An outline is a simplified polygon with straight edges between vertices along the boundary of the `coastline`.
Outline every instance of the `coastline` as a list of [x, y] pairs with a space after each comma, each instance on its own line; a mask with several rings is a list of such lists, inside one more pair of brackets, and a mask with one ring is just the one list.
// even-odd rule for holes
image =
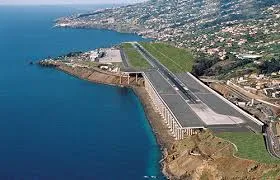
[[[52, 68], [82, 80], [85, 80], [92, 83], [107, 85], [112, 86], [125, 87], [117, 82], [119, 81], [119, 80], [117, 75], [112, 75], [114, 74], [107, 73], [104, 71], [98, 70], [97, 68], [93, 68], [89, 70], [86, 69], [81, 67], [75, 67], [75, 68], [60, 64], [56, 65], [58, 66], [48, 65], [44, 65], [39, 62], [38, 65], [44, 67], [48, 68]], [[105, 78], [106, 80], [106, 81], [104, 80]]]
[[[131, 85], [127, 85], [119, 84], [117, 79], [118, 77], [112, 74], [107, 73], [96, 69], [92, 69], [91, 72], [94, 71], [95, 75], [95, 78], [90, 78], [92, 75], [84, 68], [75, 67], [75, 68], [68, 67], [64, 65], [60, 65], [51, 68], [55, 68], [54, 69], [70, 75], [77, 78], [93, 83], [97, 84], [101, 84], [110, 86], [114, 86], [122, 88], [130, 88], [139, 99], [143, 108], [149, 124], [156, 138], [157, 144], [159, 145], [161, 153], [161, 159], [158, 163], [160, 164], [162, 174], [168, 179], [170, 179], [174, 176], [167, 170], [167, 157], [174, 147], [173, 146], [174, 142], [174, 138], [170, 134], [167, 126], [163, 124], [163, 121], [159, 120], [162, 116], [157, 112], [156, 112], [151, 101], [147, 91], [143, 86]], [[104, 80], [105, 76], [111, 76], [110, 81]]]
[[153, 107], [152, 103], [149, 98], [149, 96], [145, 88], [141, 87], [131, 87], [134, 92], [139, 99], [144, 109], [146, 116], [154, 134], [156, 138], [157, 142], [157, 143], [160, 147], [162, 157], [160, 161], [159, 162], [161, 166], [161, 170], [164, 175], [167, 179], [170, 179], [174, 176], [168, 171], [167, 167], [167, 163], [166, 159], [173, 147], [174, 138], [169, 134], [167, 126], [164, 125], [161, 120], [157, 119], [162, 118], [159, 113], [156, 112]]
[[[267, 172], [279, 167], [275, 165], [262, 163], [252, 160], [239, 158], [234, 155], [235, 148], [232, 144], [215, 136], [211, 131], [205, 131], [192, 136], [185, 136], [184, 140], [176, 141], [170, 134], [168, 128], [161, 119], [162, 117], [155, 109], [153, 104], [145, 88], [142, 83], [130, 84], [120, 84], [119, 78], [120, 78], [119, 74], [114, 74], [94, 68], [72, 67], [62, 64], [52, 63], [46, 66], [39, 64], [44, 67], [50, 67], [89, 82], [108, 85], [128, 88], [132, 89], [136, 96], [140, 101], [149, 124], [155, 136], [161, 152], [161, 160], [158, 162], [162, 172], [166, 179], [199, 179], [204, 176], [216, 179], [221, 179], [225, 178], [232, 179], [246, 179], [250, 177], [250, 179], [257, 179], [263, 176]], [[231, 162], [232, 166], [228, 166], [228, 162]]]

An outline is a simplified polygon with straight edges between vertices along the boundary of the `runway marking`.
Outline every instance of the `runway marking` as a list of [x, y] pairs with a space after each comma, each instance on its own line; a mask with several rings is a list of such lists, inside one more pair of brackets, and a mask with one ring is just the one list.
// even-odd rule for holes
[[178, 94], [168, 94], [160, 93], [161, 95], [168, 96], [178, 96]]

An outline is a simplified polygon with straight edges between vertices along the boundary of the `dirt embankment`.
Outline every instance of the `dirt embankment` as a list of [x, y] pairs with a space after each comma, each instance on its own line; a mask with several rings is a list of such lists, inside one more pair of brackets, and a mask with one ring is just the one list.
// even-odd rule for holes
[[192, 179], [196, 180], [205, 179], [213, 180], [232, 179], [261, 179], [269, 172], [275, 170], [280, 170], [280, 165], [274, 165], [262, 164], [254, 161], [238, 158], [233, 155], [235, 150], [232, 144], [221, 139], [215, 136], [209, 132], [206, 131], [190, 137], [186, 137], [184, 140], [176, 142], [174, 145], [174, 153], [169, 154], [167, 160], [167, 167], [169, 172], [173, 174], [173, 179]]
[[105, 72], [99, 71], [96, 69], [91, 69], [79, 67], [73, 67], [75, 68], [65, 65], [61, 65], [57, 67], [57, 69], [65, 72], [72, 75], [82, 79], [90, 81], [90, 82], [99, 83], [111, 85], [120, 85], [120, 76], [111, 74]]
[[104, 84], [118, 86], [125, 86], [129, 87], [136, 86], [143, 86], [144, 84], [143, 78], [139, 77], [138, 77], [136, 82], [136, 77], [132, 76], [129, 77], [129, 78], [125, 75], [124, 75], [117, 73], [113, 73], [106, 71], [104, 71], [96, 67], [90, 67], [92, 68], [76, 66], [75, 67], [67, 65], [67, 63], [65, 63], [57, 61], [40, 61], [39, 64], [43, 67], [47, 67], [54, 68], [84, 80], [91, 81], [89, 82]]

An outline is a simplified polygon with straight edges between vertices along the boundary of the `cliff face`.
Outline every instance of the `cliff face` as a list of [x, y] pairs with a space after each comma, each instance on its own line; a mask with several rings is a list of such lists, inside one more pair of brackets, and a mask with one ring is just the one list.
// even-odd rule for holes
[[235, 150], [233, 145], [221, 139], [214, 136], [210, 132], [205, 132], [195, 136], [187, 138], [181, 141], [174, 144], [173, 150], [174, 152], [168, 155], [166, 162], [167, 171], [173, 175], [172, 179], [209, 179], [213, 180], [224, 179], [262, 179], [266, 173], [274, 170], [279, 171], [280, 169], [279, 165], [269, 165], [258, 163], [254, 161], [238, 158], [233, 155]]

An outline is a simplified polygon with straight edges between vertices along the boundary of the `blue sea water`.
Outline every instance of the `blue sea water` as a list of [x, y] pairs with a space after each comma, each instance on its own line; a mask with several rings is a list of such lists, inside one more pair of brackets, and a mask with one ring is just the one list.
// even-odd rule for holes
[[71, 14], [79, 10], [71, 7], [21, 6], [0, 6], [0, 179], [29, 180], [33, 179], [44, 180], [70, 180], [74, 179], [95, 180], [109, 179], [116, 180], [131, 180], [144, 179], [143, 175], [153, 175], [158, 176], [162, 179], [158, 162], [160, 158], [160, 151], [139, 100], [131, 90], [127, 89], [89, 83], [52, 69], [46, 69], [27, 63], [51, 56], [58, 56], [73, 51], [83, 51], [103, 47], [107, 47], [125, 41], [144, 40], [140, 37], [135, 35], [103, 30], [65, 29], [52, 28], [53, 20], [59, 17]]

